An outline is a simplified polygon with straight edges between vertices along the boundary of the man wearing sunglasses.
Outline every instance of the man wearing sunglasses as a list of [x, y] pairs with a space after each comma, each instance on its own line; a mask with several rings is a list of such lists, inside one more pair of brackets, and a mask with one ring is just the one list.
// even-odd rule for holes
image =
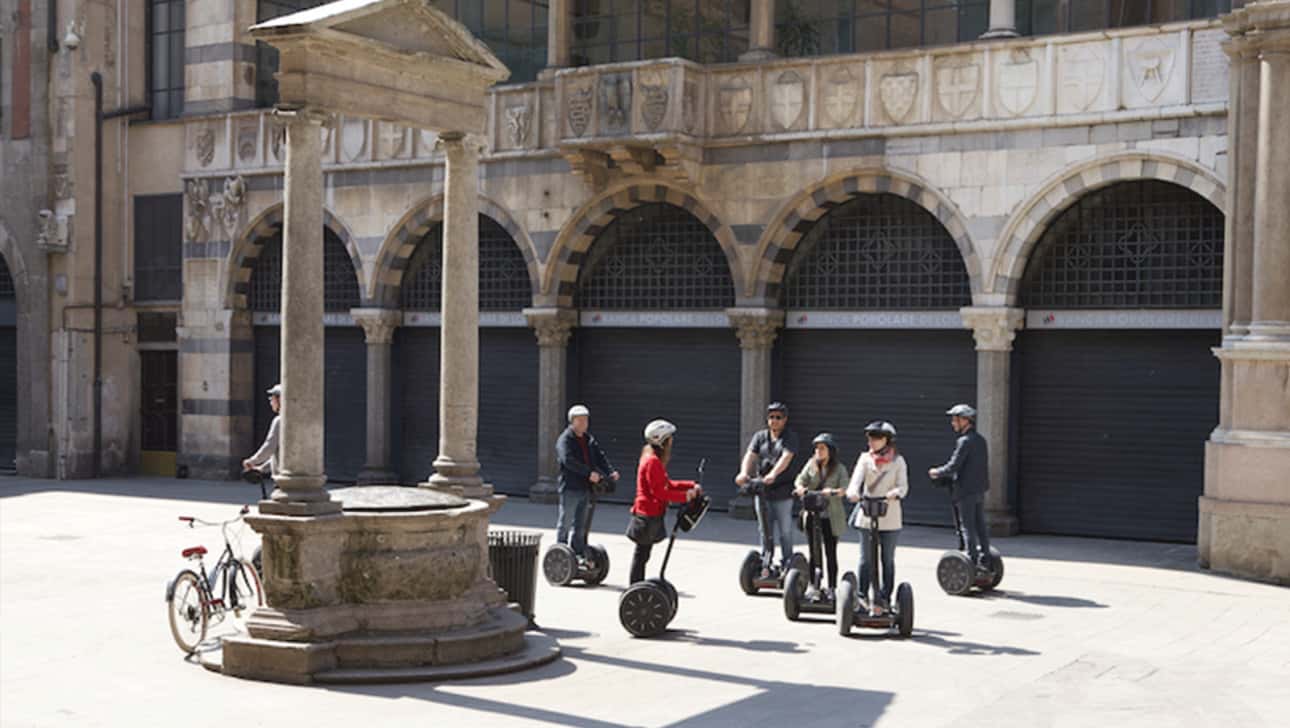
[[762, 549], [762, 578], [769, 578], [775, 568], [773, 561], [775, 540], [778, 539], [782, 557], [779, 570], [787, 569], [792, 556], [793, 504], [793, 480], [788, 471], [798, 447], [798, 439], [795, 433], [787, 428], [787, 406], [779, 402], [772, 402], [767, 409], [767, 428], [756, 433], [750, 442], [740, 470], [735, 479], [736, 485], [753, 491]]

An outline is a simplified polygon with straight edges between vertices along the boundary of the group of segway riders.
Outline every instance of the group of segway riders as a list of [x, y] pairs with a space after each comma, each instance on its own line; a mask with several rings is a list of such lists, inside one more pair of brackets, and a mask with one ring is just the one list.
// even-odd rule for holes
[[[902, 526], [901, 502], [910, 491], [908, 464], [897, 448], [897, 429], [888, 421], [874, 421], [865, 428], [867, 444], [850, 473], [839, 455], [838, 444], [830, 433], [819, 433], [812, 441], [813, 454], [795, 477], [788, 471], [800, 447], [796, 434], [788, 428], [788, 407], [776, 401], [767, 407], [767, 427], [752, 436], [734, 483], [753, 498], [761, 549], [750, 553], [742, 565], [739, 582], [746, 594], [769, 588], [783, 590], [787, 617], [795, 620], [801, 611], [835, 612], [842, 635], [853, 626], [896, 630], [905, 637], [913, 630], [913, 594], [909, 584], [895, 585], [895, 554]], [[698, 481], [672, 480], [667, 472], [677, 429], [670, 421], [658, 419], [645, 427], [627, 536], [635, 545], [628, 588], [620, 599], [620, 617], [626, 629], [640, 637], [661, 633], [676, 613], [676, 589], [662, 577], [673, 545], [671, 540], [658, 578], [646, 580], [645, 571], [654, 545], [668, 538], [664, 517], [670, 503], [682, 504], [670, 537], [694, 529], [710, 504]], [[566, 585], [577, 577], [596, 585], [608, 574], [608, 553], [601, 547], [588, 545], [587, 538], [597, 497], [611, 491], [620, 477], [589, 429], [589, 410], [577, 404], [568, 411], [568, 425], [556, 445], [560, 473], [557, 541], [544, 558], [544, 572], [553, 584]], [[949, 487], [960, 547], [943, 555], [936, 574], [944, 590], [953, 594], [997, 586], [1002, 576], [1002, 560], [990, 546], [983, 499], [988, 488], [988, 454], [985, 439], [975, 430], [976, 411], [962, 403], [946, 412], [958, 437], [950, 460], [927, 471], [934, 485]], [[839, 578], [838, 542], [846, 524], [860, 532], [860, 556], [857, 570]], [[793, 551], [794, 511], [798, 502], [809, 547], [809, 560]]]

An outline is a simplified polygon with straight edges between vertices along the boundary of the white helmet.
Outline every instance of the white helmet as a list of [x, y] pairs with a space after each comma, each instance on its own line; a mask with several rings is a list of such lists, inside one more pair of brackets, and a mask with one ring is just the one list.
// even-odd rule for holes
[[271, 396], [281, 396], [283, 391], [282, 383], [277, 383], [271, 387], [266, 390], [266, 393]]
[[959, 416], [975, 420], [977, 416], [977, 412], [972, 406], [965, 404], [958, 404], [947, 410], [946, 414], [952, 416]]
[[650, 422], [644, 429], [644, 438], [650, 445], [660, 446], [670, 437], [675, 433], [677, 429], [675, 425], [666, 420], [661, 419], [657, 419]]
[[567, 419], [570, 423], [576, 416], [589, 416], [590, 414], [589, 409], [584, 405], [580, 404], [576, 404], [569, 409], [567, 415]]

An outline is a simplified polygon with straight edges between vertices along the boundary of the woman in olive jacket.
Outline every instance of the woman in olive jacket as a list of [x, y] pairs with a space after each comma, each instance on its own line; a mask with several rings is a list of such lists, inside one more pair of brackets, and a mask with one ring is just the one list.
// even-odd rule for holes
[[[848, 470], [838, 459], [836, 443], [830, 433], [820, 433], [813, 441], [814, 455], [796, 476], [794, 494], [799, 498], [809, 491], [819, 491], [828, 496], [828, 506], [821, 519], [824, 557], [827, 564], [827, 585], [830, 594], [836, 588], [838, 572], [837, 544], [839, 535], [843, 533], [846, 516], [843, 500], [848, 482]], [[811, 564], [812, 571], [816, 568], [817, 564]]]

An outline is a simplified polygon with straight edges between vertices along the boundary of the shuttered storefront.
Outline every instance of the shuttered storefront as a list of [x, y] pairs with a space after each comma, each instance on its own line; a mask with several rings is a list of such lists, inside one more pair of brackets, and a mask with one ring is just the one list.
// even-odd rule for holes
[[790, 426], [802, 440], [802, 451], [793, 466], [796, 473], [810, 457], [810, 440], [820, 432], [832, 432], [839, 444], [841, 457], [849, 472], [868, 444], [863, 430], [869, 422], [880, 419], [892, 422], [898, 431], [897, 447], [908, 463], [911, 490], [902, 510], [908, 523], [946, 525], [953, 522], [947, 492], [930, 486], [925, 470], [948, 460], [955, 439], [944, 412], [953, 403], [974, 401], [976, 388], [976, 352], [970, 331], [862, 331], [801, 329], [782, 331], [777, 347], [775, 366], [779, 398], [790, 405]]
[[666, 418], [679, 428], [669, 473], [675, 479], [693, 479], [700, 458], [707, 458], [705, 488], [714, 498], [714, 506], [724, 509], [734, 495], [733, 479], [742, 457], [739, 429], [741, 351], [734, 333], [728, 329], [630, 329], [586, 328], [575, 331], [572, 355], [575, 367], [572, 394], [592, 410], [591, 429], [623, 476], [611, 501], [630, 502], [635, 493], [635, 471], [642, 445], [644, 426], [654, 418]]
[[[479, 216], [481, 316], [508, 325], [484, 326], [479, 330], [479, 369], [477, 452], [483, 479], [501, 493], [525, 497], [537, 478], [538, 352], [535, 335], [524, 322], [520, 311], [531, 303], [531, 287], [524, 259], [509, 233], [492, 219]], [[394, 335], [393, 464], [404, 483], [424, 482], [433, 472], [433, 462], [438, 453], [439, 383], [439, 330], [437, 326], [401, 326]], [[400, 294], [403, 308], [410, 313], [440, 311], [442, 284], [440, 272], [442, 225], [434, 225], [410, 258]]]
[[[324, 342], [324, 448], [325, 472], [330, 482], [353, 483], [366, 462], [366, 346], [363, 330], [353, 325], [327, 325]], [[280, 369], [280, 332], [275, 319], [281, 307], [281, 233], [265, 242], [250, 279], [249, 304], [255, 314], [254, 355], [255, 361], [254, 424], [257, 447], [267, 432], [272, 416], [264, 391], [278, 381]], [[359, 305], [358, 283], [349, 254], [340, 240], [328, 229], [324, 236], [324, 309], [331, 317], [345, 317], [350, 309]]]
[[[344, 483], [354, 482], [365, 464], [366, 450], [366, 346], [362, 329], [335, 326], [326, 328], [324, 370], [324, 442], [325, 472], [329, 481]], [[263, 392], [279, 380], [280, 334], [277, 326], [260, 326], [255, 329], [255, 359], [256, 391], [255, 429], [258, 445], [267, 431], [273, 416]]]
[[15, 468], [17, 428], [17, 364], [16, 299], [14, 284], [6, 262], [0, 256], [0, 471], [9, 471]]
[[[1028, 310], [1028, 328], [1019, 335], [1013, 362], [1018, 512], [1022, 529], [1028, 532], [1188, 542], [1196, 541], [1197, 499], [1203, 492], [1205, 442], [1218, 421], [1221, 366], [1210, 350], [1221, 343], [1218, 324], [1222, 285], [1223, 215], [1192, 191], [1169, 183], [1142, 181], [1116, 184], [1091, 193], [1059, 216], [1038, 244], [1022, 284], [1022, 301]], [[1195, 320], [1198, 314], [1213, 318], [1212, 330], [1177, 329], [1179, 320]], [[1135, 318], [1143, 324], [1124, 329]]]

